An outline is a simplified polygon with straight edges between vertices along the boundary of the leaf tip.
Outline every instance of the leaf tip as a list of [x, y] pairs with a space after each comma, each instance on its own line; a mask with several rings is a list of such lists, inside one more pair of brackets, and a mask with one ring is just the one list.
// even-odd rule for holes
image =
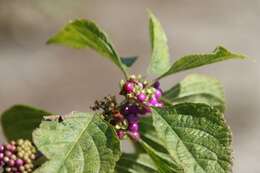
[[220, 53], [225, 53], [230, 54], [237, 58], [238, 59], [252, 59], [247, 56], [240, 53], [234, 53], [225, 48], [224, 46], [220, 45], [218, 46], [217, 46], [213, 52], [217, 53], [215, 54]]
[[148, 8], [147, 7], [146, 11], [149, 16], [153, 15], [152, 11]]
[[53, 42], [54, 44], [54, 39], [52, 37], [48, 39], [46, 43], [48, 45], [52, 44]]

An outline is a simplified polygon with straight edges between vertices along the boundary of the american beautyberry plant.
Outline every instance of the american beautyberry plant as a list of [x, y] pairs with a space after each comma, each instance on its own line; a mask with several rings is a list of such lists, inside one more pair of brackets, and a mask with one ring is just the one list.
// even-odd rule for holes
[[[147, 81], [142, 75], [131, 74], [129, 70], [137, 58], [133, 57], [124, 58], [119, 55], [106, 35], [94, 22], [82, 19], [73, 21], [48, 40], [48, 44], [60, 44], [75, 48], [92, 48], [116, 65], [122, 73], [124, 77], [119, 83], [118, 93], [107, 95], [103, 99], [95, 101], [90, 105], [92, 112], [72, 112], [66, 115], [58, 115], [38, 109], [23, 105], [15, 105], [2, 114], [2, 128], [9, 143], [0, 146], [0, 165], [3, 173], [28, 173], [32, 172], [39, 173], [226, 173], [231, 172], [232, 162], [231, 132], [224, 118], [225, 102], [222, 86], [216, 79], [198, 74], [190, 74], [176, 85], [169, 89], [163, 90], [160, 85], [160, 80], [166, 77], [185, 70], [229, 59], [246, 59], [243, 55], [233, 53], [221, 46], [217, 47], [212, 53], [187, 55], [177, 59], [174, 63], [170, 63], [166, 36], [161, 25], [153, 14], [149, 12], [149, 26], [152, 52], [148, 71], [149, 75], [156, 76], [154, 80]], [[123, 138], [131, 141], [136, 149], [134, 153], [126, 153], [121, 150], [120, 145]]]

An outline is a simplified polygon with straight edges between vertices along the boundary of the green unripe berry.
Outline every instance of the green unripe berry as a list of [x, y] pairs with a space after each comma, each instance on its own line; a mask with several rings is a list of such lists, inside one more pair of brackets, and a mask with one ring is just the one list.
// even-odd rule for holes
[[4, 159], [4, 162], [8, 162], [9, 160], [9, 158], [8, 157], [4, 157], [3, 161]]
[[30, 157], [33, 161], [36, 157], [35, 154], [31, 154]]
[[4, 170], [7, 172], [11, 172], [11, 168], [9, 167]]
[[25, 167], [24, 166], [20, 166], [19, 169], [20, 171], [24, 171], [25, 169]]
[[17, 141], [18, 145], [22, 145], [24, 141], [23, 139], [20, 139]]

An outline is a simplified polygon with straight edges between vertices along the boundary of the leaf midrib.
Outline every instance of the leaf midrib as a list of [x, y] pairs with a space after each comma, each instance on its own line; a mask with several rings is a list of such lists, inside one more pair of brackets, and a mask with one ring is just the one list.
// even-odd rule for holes
[[[70, 149], [69, 152], [67, 152], [63, 161], [64, 164], [65, 162], [68, 158], [71, 153], [75, 148], [77, 145], [77, 144], [80, 140], [82, 136], [88, 128], [90, 123], [93, 121], [94, 117], [93, 115], [91, 119], [89, 122], [82, 131], [81, 131], [79, 136]], [[89, 135], [91, 138], [94, 144], [95, 144], [95, 143], [92, 136], [90, 135]], [[60, 172], [60, 171], [63, 166], [60, 166], [58, 172]], [[97, 145], [94, 145], [96, 148], [98, 152], [99, 152], [96, 146]], [[100, 161], [100, 154], [98, 154], [99, 158]], [[100, 171], [100, 167], [99, 166], [99, 170], [98, 172]]]
[[[112, 46], [107, 40], [107, 38], [104, 39], [98, 35], [94, 33], [95, 36], [95, 38], [96, 36], [98, 40], [106, 44], [104, 44], [109, 50], [109, 54], [108, 56], [112, 59], [114, 59], [116, 57], [116, 61], [111, 60], [113, 61], [112, 62], [119, 66], [120, 69], [124, 72], [123, 66], [122, 68], [121, 65], [119, 57], [115, 51], [114, 50]], [[77, 27], [76, 25], [73, 29], [78, 33], [79, 33], [80, 37], [87, 42], [89, 41], [93, 42], [92, 41], [92, 40], [87, 38], [81, 31], [77, 29]], [[87, 28], [87, 32], [92, 33], [93, 33], [93, 32], [88, 29]], [[102, 48], [103, 53], [105, 50], [106, 52], [106, 50]], [[99, 30], [98, 32], [100, 32]], [[87, 44], [89, 43], [85, 43]], [[115, 57], [113, 57], [114, 55]]]
[[[167, 75], [176, 73], [182, 71], [183, 69], [177, 69], [181, 66], [179, 65], [184, 66], [185, 66], [190, 63], [192, 62], [186, 62], [183, 64], [178, 64], [177, 62], [183, 58], [185, 58], [186, 56], [183, 57], [178, 59], [172, 66], [163, 76], [167, 76]], [[228, 60], [233, 58], [230, 57], [236, 57], [238, 59], [243, 59], [243, 56], [241, 56], [234, 54], [230, 53], [232, 54], [226, 56], [224, 55], [218, 58], [219, 60], [208, 63], [208, 64], [212, 64], [216, 62], [220, 62], [224, 60]], [[211, 53], [213, 54], [209, 54], [203, 55], [205, 54], [199, 54], [187, 55], [188, 58], [188, 56], [214, 56], [218, 55], [215, 53]], [[188, 70], [194, 67], [190, 67], [188, 68], [183, 68], [185, 69], [183, 70]], [[202, 65], [201, 65], [199, 66], [204, 66]], [[205, 63], [204, 65], [206, 65]], [[226, 59], [223, 59], [224, 58]]]
[[[86, 41], [86, 44], [90, 44], [88, 43], [89, 41], [92, 42], [92, 40], [87, 38], [81, 31], [77, 29], [77, 26], [76, 26], [71, 29], [73, 29], [77, 32], [84, 41]], [[107, 42], [98, 36], [99, 35], [94, 34], [97, 39], [102, 42], [104, 42], [107, 47], [108, 47], [111, 52], [111, 48], [108, 46], [107, 46]], [[86, 32], [92, 33], [93, 35], [93, 32], [88, 29], [87, 30]], [[104, 49], [101, 50], [104, 51]], [[110, 54], [109, 56], [111, 56]]]

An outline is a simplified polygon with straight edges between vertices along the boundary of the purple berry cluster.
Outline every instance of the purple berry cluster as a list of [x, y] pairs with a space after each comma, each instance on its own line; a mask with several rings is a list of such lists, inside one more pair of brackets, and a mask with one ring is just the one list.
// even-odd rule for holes
[[4, 145], [0, 145], [0, 165], [3, 169], [4, 173], [29, 173], [33, 171], [33, 160], [35, 160], [36, 149], [35, 148], [29, 140], [26, 140], [20, 139], [16, 141], [11, 141], [11, 142]]
[[[146, 114], [151, 112], [150, 106], [151, 107], [163, 107], [163, 102], [159, 100], [162, 95], [162, 91], [160, 88], [160, 84], [161, 83], [157, 82], [150, 86], [147, 81], [143, 80], [141, 76], [135, 77], [137, 76], [132, 75], [127, 81], [121, 81], [121, 90], [120, 94], [126, 97], [126, 103], [122, 104], [121, 109], [121, 113], [127, 121], [128, 126], [127, 130], [134, 139], [138, 139], [140, 137], [139, 130], [139, 119]], [[123, 129], [118, 129], [117, 134], [119, 138], [123, 138], [125, 135], [126, 131]]]
[[118, 103], [115, 96], [104, 97], [104, 99], [97, 101], [95, 101], [94, 105], [90, 107], [94, 111], [100, 111], [99, 115], [106, 121], [110, 123], [111, 125], [115, 127], [118, 138], [121, 139], [128, 133], [134, 139], [139, 139], [140, 136], [139, 131], [139, 119], [146, 114], [151, 112], [151, 107], [163, 107], [163, 103], [160, 99], [162, 95], [162, 91], [160, 87], [160, 83], [156, 82], [152, 85], [150, 84], [140, 76], [136, 76], [132, 75], [126, 81], [122, 80], [120, 84], [121, 84], [121, 88], [120, 95], [124, 96], [124, 100], [120, 103]]
[[157, 82], [151, 86], [150, 86], [146, 80], [145, 79], [144, 81], [140, 75], [137, 77], [134, 75], [133, 75], [126, 81], [122, 80], [121, 83], [121, 89], [122, 87], [120, 94], [126, 96], [127, 99], [133, 99], [145, 105], [151, 107], [149, 106], [157, 107], [161, 107], [163, 106], [163, 102], [160, 101], [160, 97], [162, 96], [162, 91], [160, 88], [160, 84], [161, 83]]

